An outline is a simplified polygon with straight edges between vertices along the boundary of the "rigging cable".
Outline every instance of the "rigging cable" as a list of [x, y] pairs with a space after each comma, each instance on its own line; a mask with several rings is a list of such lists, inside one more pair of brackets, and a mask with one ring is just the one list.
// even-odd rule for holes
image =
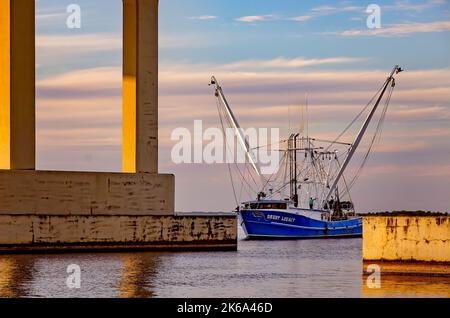
[[[243, 182], [240, 195], [242, 194], [242, 191], [244, 187], [244, 185], [246, 185], [248, 189], [246, 189], [247, 194], [250, 196], [250, 192], [257, 193], [253, 187], [248, 183], [247, 179], [240, 169], [238, 165], [234, 160], [234, 157], [233, 160], [235, 167], [241, 178]], [[219, 100], [217, 100], [217, 106], [219, 110], [219, 116], [221, 121], [222, 129], [226, 136], [226, 132], [224, 123], [223, 119], [224, 117], [231, 129], [232, 126], [230, 120], [224, 114], [224, 110], [220, 108], [221, 104]], [[234, 153], [230, 150], [230, 146], [227, 141], [226, 143], [227, 149], [232, 155]], [[250, 172], [250, 176], [255, 184], [257, 188], [258, 186]], [[231, 165], [229, 162], [228, 165], [230, 173], [231, 173]], [[233, 191], [235, 192], [234, 180], [233, 182], [232, 180]], [[247, 170], [246, 172], [248, 173], [248, 166], [246, 163], [245, 166]], [[238, 205], [239, 203], [237, 199], [237, 195], [235, 195], [235, 199], [237, 202]]]
[[[246, 170], [256, 187], [257, 189], [258, 187], [258, 185], [251, 172], [249, 172], [249, 169], [248, 164], [245, 164], [245, 168]], [[226, 119], [230, 128], [234, 127], [233, 126], [228, 116], [224, 116]], [[257, 193], [251, 186], [250, 188], [253, 192]], [[222, 111], [225, 113], [225, 110]], [[246, 158], [245, 160], [247, 160]], [[242, 177], [242, 174], [241, 175]]]
[[378, 122], [377, 125], [374, 136], [372, 137], [371, 142], [367, 151], [357, 172], [351, 181], [347, 191], [348, 193], [352, 189], [354, 185], [359, 178], [363, 170], [366, 165], [374, 147], [377, 140], [379, 141], [381, 137], [382, 128], [384, 123], [388, 108], [389, 104], [391, 100], [395, 83], [389, 89], [387, 98]]
[[[239, 206], [239, 202], [238, 201], [235, 187], [230, 164], [227, 164], [228, 169], [230, 177], [232, 187], [235, 200], [237, 205]], [[222, 117], [220, 113], [220, 108], [219, 101], [216, 102], [219, 116], [221, 123], [222, 129], [225, 133], [224, 126], [224, 125]], [[226, 150], [229, 151], [229, 147], [227, 145]]]
[[362, 115], [371, 105], [377, 96], [379, 95], [383, 88], [386, 83], [386, 81], [383, 85], [377, 92], [363, 109], [341, 133], [338, 136], [325, 150], [326, 151], [327, 151], [345, 134], [356, 122]]

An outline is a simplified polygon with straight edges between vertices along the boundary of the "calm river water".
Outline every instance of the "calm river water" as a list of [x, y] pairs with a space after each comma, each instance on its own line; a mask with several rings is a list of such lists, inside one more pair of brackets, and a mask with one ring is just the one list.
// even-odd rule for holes
[[[213, 297], [345, 297], [450, 297], [450, 279], [432, 278], [382, 277], [381, 289], [368, 289], [362, 276], [361, 247], [362, 241], [358, 239], [339, 240], [260, 241], [239, 241], [239, 252], [154, 253], [84, 254], [50, 255], [0, 255], [0, 297]], [[81, 289], [71, 289], [67, 287], [67, 266], [75, 264], [81, 268]]]

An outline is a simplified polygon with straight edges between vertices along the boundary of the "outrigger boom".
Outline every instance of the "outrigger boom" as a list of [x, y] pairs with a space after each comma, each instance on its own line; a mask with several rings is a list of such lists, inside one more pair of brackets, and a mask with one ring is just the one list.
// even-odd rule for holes
[[241, 145], [244, 149], [249, 160], [257, 175], [261, 177], [261, 174], [257, 164], [256, 160], [248, 142], [244, 136], [241, 128], [225, 96], [221, 87], [218, 82], [214, 76], [212, 76], [211, 81], [209, 85], [215, 85], [215, 91], [216, 97], [220, 98], [225, 108], [236, 134]]
[[359, 132], [355, 140], [350, 149], [348, 154], [337, 175], [327, 195], [324, 200], [324, 203], [328, 202], [329, 199], [335, 190], [347, 167], [349, 163], [352, 159], [371, 121], [388, 87], [391, 85], [395, 86], [395, 80], [394, 75], [404, 71], [400, 66], [396, 65], [392, 71], [390, 75], [384, 84], [383, 89], [370, 113], [367, 118]]

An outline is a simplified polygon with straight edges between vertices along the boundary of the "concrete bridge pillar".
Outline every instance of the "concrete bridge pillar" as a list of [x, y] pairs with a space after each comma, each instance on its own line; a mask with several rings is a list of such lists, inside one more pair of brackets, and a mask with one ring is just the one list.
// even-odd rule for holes
[[35, 0], [0, 0], [0, 7], [0, 169], [29, 170], [35, 170]]
[[[129, 173], [143, 172], [158, 173], [158, 0], [123, 0], [123, 105], [123, 171]], [[0, 7], [0, 169], [15, 170], [35, 170], [35, 0], [1, 0]]]
[[237, 221], [235, 216], [175, 216], [175, 179], [173, 175], [158, 174], [158, 0], [123, 0], [123, 160], [123, 173], [116, 173], [35, 171], [35, 0], [0, 0], [0, 253], [14, 251], [62, 251], [107, 249], [237, 249]]
[[130, 173], [140, 172], [157, 173], [158, 169], [158, 0], [123, 0], [123, 157], [123, 171]]

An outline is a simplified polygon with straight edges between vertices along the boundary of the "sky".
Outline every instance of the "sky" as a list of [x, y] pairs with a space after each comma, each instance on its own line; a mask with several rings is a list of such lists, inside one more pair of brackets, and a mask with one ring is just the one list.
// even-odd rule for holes
[[[450, 211], [450, 2], [445, 0], [386, 1], [208, 0], [160, 0], [159, 131], [160, 145], [159, 164], [161, 173], [174, 173], [176, 177], [176, 211], [228, 211], [236, 206], [226, 165], [187, 164], [175, 165], [171, 159], [171, 149], [177, 143], [170, 138], [174, 128], [183, 127], [193, 130], [193, 120], [204, 120], [205, 126], [220, 127], [213, 91], [207, 85], [212, 74], [219, 79], [242, 127], [276, 127], [287, 134], [290, 121], [296, 121], [306, 93], [309, 101], [310, 132], [318, 137], [334, 139], [366, 104], [381, 85], [394, 65], [399, 64], [407, 71], [400, 74], [387, 116], [382, 138], [352, 193], [358, 211], [415, 210]], [[38, 0], [36, 4], [37, 136], [37, 167], [42, 170], [121, 171], [121, 146], [122, 2], [107, 0]], [[81, 29], [70, 29], [66, 27], [67, 5], [77, 3], [81, 9]], [[373, 3], [381, 7], [381, 29], [368, 30], [366, 7]]]

